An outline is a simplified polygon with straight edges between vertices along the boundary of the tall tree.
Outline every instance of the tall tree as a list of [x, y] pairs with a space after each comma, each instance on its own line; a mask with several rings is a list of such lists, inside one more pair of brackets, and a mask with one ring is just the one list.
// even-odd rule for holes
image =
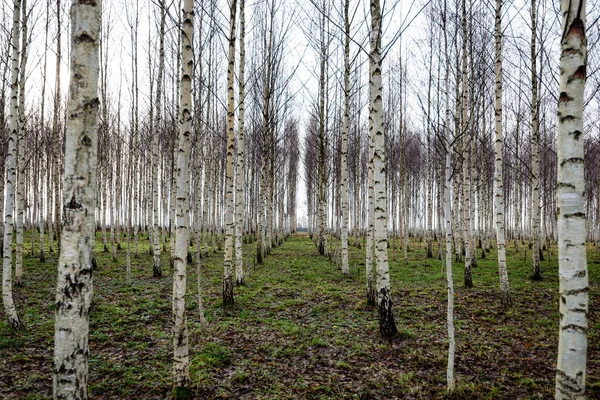
[[496, 229], [498, 253], [498, 264], [500, 280], [500, 291], [501, 303], [506, 307], [510, 306], [512, 302], [511, 298], [506, 263], [505, 217], [504, 212], [503, 161], [503, 144], [502, 121], [502, 33], [501, 24], [502, 0], [496, 0], [495, 23], [495, 106], [495, 165], [494, 188], [494, 213], [496, 220]]
[[236, 20], [237, 0], [232, 0], [230, 4], [230, 26], [227, 75], [227, 133], [225, 198], [226, 202], [225, 217], [225, 227], [226, 231], [225, 236], [224, 262], [223, 281], [223, 305], [232, 305], [234, 302], [232, 261], [233, 257], [234, 235], [234, 217], [235, 211], [234, 196], [234, 166], [235, 132], [234, 120], [235, 114], [234, 80], [235, 64]]
[[11, 74], [10, 86], [11, 88], [10, 109], [8, 118], [9, 122], [8, 153], [6, 159], [6, 194], [4, 206], [4, 226], [2, 290], [4, 310], [12, 329], [23, 329], [24, 327], [18, 316], [13, 298], [12, 287], [12, 246], [14, 226], [14, 219], [13, 214], [15, 199], [15, 192], [17, 157], [17, 138], [19, 130], [19, 117], [18, 102], [19, 82], [20, 32], [20, 20], [21, 0], [13, 0], [13, 22], [11, 43], [12, 47]]
[[238, 80], [238, 100], [239, 104], [238, 115], [238, 124], [236, 162], [236, 195], [235, 199], [236, 203], [235, 207], [236, 219], [235, 234], [236, 278], [236, 285], [244, 285], [244, 278], [242, 244], [242, 236], [244, 232], [243, 215], [244, 199], [244, 166], [245, 144], [245, 95], [246, 97], [245, 82], [245, 0], [240, 0], [240, 31], [239, 36], [240, 56], [240, 60]]
[[583, 108], [587, 61], [586, 16], [586, 0], [562, 0], [561, 5], [562, 19], [560, 69], [560, 84], [557, 113], [558, 119], [557, 163], [558, 167], [557, 190], [557, 208], [560, 310], [560, 322], [558, 356], [556, 375], [556, 399], [585, 400], [586, 374], [588, 292], [589, 288], [586, 253], [586, 217], [584, 171]]
[[68, 112], [65, 147], [64, 194], [64, 216], [59, 260], [55, 307], [55, 341], [53, 386], [55, 399], [88, 399], [89, 313], [93, 293], [92, 272], [95, 226], [97, 158], [98, 142], [97, 115], [99, 102], [98, 95], [98, 82], [99, 66], [98, 47], [101, 25], [101, 5], [94, 1], [84, 2], [73, 0], [71, 6], [71, 52]]
[[[53, 178], [54, 194], [54, 218], [55, 234], [58, 239], [58, 247], [60, 250], [61, 230], [61, 214], [60, 191], [60, 184], [61, 170], [60, 165], [61, 145], [61, 141], [59, 129], [60, 108], [61, 94], [61, 66], [62, 60], [61, 53], [62, 49], [61, 42], [61, 34], [62, 30], [61, 19], [61, 0], [56, 0], [57, 28], [56, 67], [55, 76], [56, 74], [53, 110], [52, 141], [53, 145]], [[53, 242], [52, 233], [49, 231], [50, 249], [51, 253], [53, 250]]]
[[539, 124], [539, 110], [538, 89], [537, 66], [536, 39], [536, 0], [531, 0], [531, 83], [532, 87], [531, 108], [531, 134], [532, 138], [531, 149], [532, 199], [531, 220], [532, 238], [533, 244], [532, 248], [533, 266], [532, 280], [541, 280], [540, 261], [540, 171], [539, 148], [540, 143]]
[[159, 47], [159, 64], [157, 82], [157, 90], [156, 92], [154, 130], [152, 140], [152, 164], [153, 226], [152, 235], [153, 233], [153, 274], [156, 278], [162, 276], [162, 272], [160, 262], [160, 246], [159, 235], [160, 231], [159, 218], [159, 196], [158, 192], [159, 180], [158, 172], [159, 156], [159, 139], [162, 126], [162, 98], [163, 78], [165, 58], [164, 43], [166, 7], [163, 0], [159, 0], [158, 6], [160, 10]]
[[190, 392], [188, 387], [190, 383], [189, 372], [189, 335], [186, 314], [185, 300], [187, 277], [187, 257], [189, 242], [190, 221], [189, 216], [189, 197], [190, 193], [189, 182], [189, 166], [191, 149], [192, 119], [191, 85], [193, 78], [193, 36], [194, 0], [183, 0], [181, 38], [181, 70], [180, 93], [179, 120], [180, 124], [176, 171], [176, 230], [173, 287], [173, 320], [174, 372], [174, 398], [189, 398]]
[[21, 0], [21, 26], [21, 47], [19, 89], [19, 103], [18, 107], [19, 121], [19, 133], [17, 137], [17, 195], [16, 200], [17, 204], [16, 237], [15, 268], [15, 286], [23, 286], [23, 237], [24, 225], [26, 174], [27, 159], [25, 141], [26, 130], [25, 121], [25, 91], [27, 55], [28, 31], [27, 19], [28, 13], [26, 0]]
[[374, 236], [377, 280], [376, 282], [380, 332], [383, 337], [393, 337], [397, 332], [392, 307], [388, 261], [388, 233], [386, 160], [383, 121], [381, 67], [381, 10], [379, 0], [371, 0], [370, 6], [371, 16], [370, 49], [370, 80], [369, 84], [370, 90], [370, 109], [369, 116], [372, 133], [373, 149], [373, 160], [372, 165], [373, 171], [374, 207]]
[[461, 97], [461, 107], [462, 113], [461, 120], [462, 124], [461, 129], [461, 141], [463, 145], [461, 149], [462, 155], [462, 177], [463, 181], [462, 188], [462, 221], [464, 244], [464, 285], [469, 288], [473, 286], [472, 275], [471, 236], [471, 212], [470, 202], [472, 201], [470, 188], [471, 184], [469, 169], [470, 156], [468, 156], [470, 151], [471, 141], [468, 135], [469, 129], [468, 106], [468, 94], [467, 57], [467, 30], [466, 1], [462, 0], [462, 77], [461, 84], [462, 88]]
[[345, 0], [343, 9], [344, 19], [344, 93], [344, 112], [342, 130], [341, 170], [341, 182], [340, 189], [342, 197], [341, 240], [341, 254], [342, 272], [347, 275], [349, 274], [348, 257], [348, 236], [349, 214], [348, 185], [348, 159], [347, 161], [350, 109], [350, 30], [349, 7], [349, 0]]
[[445, 173], [444, 188], [444, 209], [446, 248], [445, 264], [448, 296], [447, 307], [447, 325], [449, 345], [447, 367], [447, 387], [448, 391], [453, 391], [455, 387], [454, 367], [455, 359], [454, 296], [454, 288], [452, 268], [452, 246], [451, 181], [451, 162], [452, 156], [451, 151], [452, 147], [451, 144], [452, 140], [449, 127], [450, 121], [450, 91], [449, 87], [450, 63], [450, 58], [448, 50], [447, 25], [447, 7], [446, 0], [444, 0], [444, 6], [442, 19], [444, 38], [444, 56], [446, 64], [444, 83], [445, 97], [445, 113], [443, 126], [446, 143]]

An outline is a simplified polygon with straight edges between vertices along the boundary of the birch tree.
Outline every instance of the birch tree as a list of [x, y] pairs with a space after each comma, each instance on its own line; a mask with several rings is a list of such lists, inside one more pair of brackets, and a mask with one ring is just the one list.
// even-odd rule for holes
[[531, 161], [532, 189], [532, 201], [531, 216], [532, 242], [533, 271], [531, 279], [536, 280], [541, 280], [540, 261], [540, 193], [540, 172], [539, 149], [540, 142], [539, 127], [539, 111], [538, 90], [537, 67], [536, 40], [536, 0], [531, 0], [531, 83], [532, 87], [531, 108], [531, 134], [532, 138]]
[[234, 170], [235, 128], [234, 124], [235, 110], [234, 85], [235, 55], [235, 49], [236, 35], [235, 31], [236, 25], [237, 0], [232, 0], [230, 6], [230, 28], [228, 58], [227, 83], [227, 133], [225, 199], [226, 203], [225, 218], [225, 227], [226, 231], [225, 236], [224, 261], [223, 282], [223, 305], [230, 305], [234, 304], [232, 260], [233, 256], [234, 234], [234, 213], [235, 215], [233, 194], [234, 188]]
[[64, 216], [58, 267], [55, 308], [55, 337], [53, 387], [55, 399], [88, 399], [89, 313], [93, 293], [92, 271], [95, 231], [96, 185], [98, 138], [97, 120], [98, 104], [98, 80], [99, 68], [98, 47], [101, 25], [101, 8], [99, 3], [73, 0], [71, 6], [71, 53], [68, 113], [65, 148], [64, 193]]
[[19, 84], [19, 103], [18, 107], [19, 121], [19, 132], [17, 138], [17, 184], [16, 209], [17, 213], [16, 228], [15, 276], [15, 286], [23, 286], [23, 242], [24, 220], [25, 196], [26, 164], [27, 165], [25, 139], [26, 132], [25, 121], [25, 91], [27, 55], [28, 32], [27, 21], [27, 15], [28, 13], [26, 0], [21, 0], [21, 21], [22, 26], [21, 31], [21, 51], [19, 73], [20, 73]]
[[559, 280], [560, 306], [560, 322], [555, 399], [585, 399], [586, 373], [588, 292], [589, 288], [586, 253], [586, 218], [584, 172], [583, 108], [587, 61], [586, 16], [586, 0], [561, 0], [562, 19], [560, 69], [560, 84], [557, 113], [558, 119], [557, 163], [558, 167], [557, 192]]
[[342, 130], [341, 170], [341, 182], [340, 189], [342, 197], [341, 239], [341, 257], [342, 271], [345, 275], [349, 275], [348, 256], [348, 234], [349, 216], [348, 183], [348, 162], [347, 158], [348, 148], [349, 121], [350, 107], [350, 31], [349, 8], [349, 0], [345, 0], [343, 12], [344, 16], [344, 107], [344, 112]]
[[244, 179], [245, 133], [244, 129], [245, 117], [245, 74], [245, 0], [240, 0], [240, 31], [239, 36], [240, 56], [240, 60], [238, 80], [238, 87], [239, 91], [238, 96], [239, 107], [238, 112], [238, 124], [236, 162], [236, 195], [235, 199], [236, 203], [235, 207], [236, 219], [235, 233], [236, 279], [236, 285], [244, 285], [243, 255], [242, 244], [242, 236], [244, 232], [243, 217], [243, 211], [244, 203], [243, 199], [244, 183]]
[[159, 50], [159, 61], [156, 96], [154, 130], [152, 140], [152, 168], [153, 224], [152, 237], [153, 249], [153, 273], [154, 277], [162, 277], [162, 272], [160, 262], [160, 248], [159, 233], [160, 229], [159, 222], [159, 196], [158, 192], [159, 180], [158, 174], [159, 154], [159, 139], [162, 126], [162, 93], [165, 56], [164, 46], [165, 24], [165, 18], [166, 12], [163, 0], [159, 0], [160, 15]]
[[461, 141], [463, 145], [461, 149], [462, 153], [462, 177], [463, 181], [462, 190], [462, 221], [464, 245], [464, 285], [469, 288], [473, 286], [472, 276], [471, 237], [471, 221], [470, 202], [472, 201], [470, 188], [471, 184], [469, 172], [469, 164], [470, 158], [468, 154], [470, 151], [471, 141], [467, 136], [469, 130], [468, 111], [468, 90], [467, 63], [467, 30], [466, 1], [462, 0], [462, 79], [461, 83], [462, 87], [461, 98], [462, 122]]
[[[53, 143], [53, 171], [54, 201], [54, 219], [55, 229], [54, 234], [59, 239], [58, 247], [60, 250], [61, 216], [60, 189], [60, 181], [61, 171], [60, 164], [61, 144], [59, 128], [61, 90], [61, 64], [62, 60], [61, 53], [62, 52], [61, 37], [62, 28], [61, 21], [61, 0], [56, 0], [57, 28], [56, 67], [55, 91], [53, 109], [52, 141]], [[52, 233], [50, 230], [49, 235], [50, 246], [49, 250], [53, 253], [53, 240]]]
[[374, 221], [374, 236], [377, 280], [376, 282], [380, 332], [383, 337], [393, 337], [397, 332], [392, 307], [392, 301], [390, 293], [390, 281], [388, 264], [387, 213], [387, 189], [385, 143], [384, 138], [383, 121], [381, 66], [381, 12], [379, 0], [371, 0], [370, 6], [371, 16], [370, 59], [370, 110], [369, 114], [370, 128], [373, 132], [373, 155]]
[[11, 75], [10, 86], [11, 90], [9, 119], [8, 153], [6, 157], [6, 193], [4, 205], [4, 224], [2, 292], [4, 309], [10, 325], [14, 330], [25, 329], [18, 316], [12, 293], [12, 246], [14, 226], [13, 212], [15, 199], [15, 191], [17, 159], [17, 137], [19, 129], [18, 93], [19, 89], [18, 81], [19, 77], [20, 37], [20, 22], [21, 0], [14, 0], [13, 5], [13, 20], [11, 46], [12, 46]]
[[174, 398], [188, 398], [190, 394], [189, 386], [190, 382], [189, 371], [189, 335], [187, 323], [185, 301], [187, 274], [187, 257], [189, 242], [190, 223], [189, 218], [189, 197], [190, 193], [189, 182], [189, 167], [191, 148], [192, 121], [191, 86], [193, 78], [193, 34], [194, 0], [183, 0], [181, 38], [181, 72], [179, 118], [180, 119], [179, 138], [176, 172], [176, 228], [172, 306], [173, 310], [174, 382]]
[[498, 264], [500, 280], [500, 292], [501, 302], [503, 306], [507, 307], [512, 304], [510, 293], [509, 283], [506, 264], [506, 246], [505, 233], [504, 210], [503, 167], [503, 144], [502, 121], [502, 37], [501, 22], [502, 0], [496, 0], [495, 23], [495, 101], [494, 105], [495, 109], [495, 164], [494, 187], [494, 202], [498, 255]]
[[448, 391], [453, 391], [455, 387], [454, 369], [455, 353], [454, 314], [454, 289], [452, 265], [452, 235], [451, 192], [451, 171], [452, 167], [451, 162], [452, 158], [451, 149], [451, 138], [449, 126], [450, 120], [450, 111], [449, 72], [450, 74], [447, 31], [447, 7], [446, 0], [444, 0], [444, 7], [442, 20], [444, 37], [444, 56], [446, 63], [446, 67], [444, 80], [445, 100], [445, 113], [443, 126], [446, 142], [444, 193], [444, 211], [445, 227], [446, 247], [445, 262], [448, 298], [447, 305], [447, 325], [449, 345], [447, 367], [447, 387]]

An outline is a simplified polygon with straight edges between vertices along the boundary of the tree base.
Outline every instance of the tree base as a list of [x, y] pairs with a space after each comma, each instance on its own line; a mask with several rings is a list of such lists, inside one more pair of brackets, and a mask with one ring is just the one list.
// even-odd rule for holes
[[226, 307], [233, 306], [234, 304], [234, 298], [233, 283], [231, 277], [223, 280], [223, 305]]
[[153, 268], [153, 277], [158, 278], [162, 277], [162, 271], [160, 265], [156, 265], [156, 263]]
[[379, 321], [380, 333], [382, 338], [386, 339], [394, 337], [398, 333], [394, 318], [392, 307], [392, 302], [389, 298], [389, 289], [381, 289], [382, 293], [381, 296], [382, 300], [380, 301], [379, 308]]
[[193, 399], [193, 392], [189, 388], [182, 386], [177, 386], [173, 388], [172, 394], [174, 399], [181, 400], [189, 400]]
[[470, 269], [469, 267], [469, 269], [465, 269], [464, 276], [464, 286], [467, 288], [472, 288], [473, 286], [472, 273]]
[[368, 290], [367, 291], [367, 305], [370, 306], [375, 306], [376, 304], [376, 300], [375, 291], [372, 289]]
[[501, 290], [500, 295], [501, 304], [505, 309], [511, 307], [513, 303], [512, 300], [512, 298], [509, 291], [505, 290]]
[[540, 271], [536, 271], [530, 276], [530, 280], [535, 281], [541, 281], [543, 280], [543, 276], [542, 278]]
[[25, 330], [25, 327], [18, 317], [18, 316], [13, 317], [15, 318], [9, 316], [8, 321], [11, 327], [14, 331], [21, 331]]

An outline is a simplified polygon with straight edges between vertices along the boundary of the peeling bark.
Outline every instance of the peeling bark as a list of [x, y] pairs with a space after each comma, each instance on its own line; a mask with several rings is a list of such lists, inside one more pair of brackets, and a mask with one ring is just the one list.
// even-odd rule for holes
[[63, 179], [63, 227], [61, 234], [55, 307], [55, 337], [53, 385], [55, 399], [88, 399], [89, 313], [93, 293], [92, 272], [94, 264], [95, 215], [97, 190], [98, 135], [97, 116], [99, 103], [98, 94], [98, 83], [99, 65], [98, 50], [101, 22], [101, 5], [95, 1], [85, 2], [73, 0], [71, 7], [71, 21], [72, 27], [69, 96], [65, 142], [65, 167]]
[[186, 316], [185, 299], [187, 278], [186, 263], [189, 245], [190, 224], [189, 209], [190, 186], [189, 181], [189, 168], [191, 148], [190, 136], [192, 132], [191, 99], [191, 86], [193, 75], [193, 34], [194, 4], [193, 0], [184, 0], [182, 12], [181, 47], [182, 54], [179, 115], [180, 119], [179, 142], [177, 155], [176, 180], [176, 230], [174, 262], [173, 293], [173, 338], [174, 354], [173, 358], [174, 368], [174, 394], [176, 398], [185, 393], [189, 393], [190, 378], [189, 373], [189, 335]]
[[560, 323], [555, 398], [560, 399], [585, 400], [586, 378], [587, 336], [588, 323], [587, 318], [589, 283], [587, 269], [586, 246], [586, 213], [584, 193], [584, 142], [579, 135], [583, 130], [583, 110], [584, 92], [586, 80], [587, 48], [585, 13], [585, 0], [562, 0], [561, 9], [563, 15], [560, 64], [560, 94], [558, 102], [558, 132], [557, 155], [558, 172], [557, 187], [557, 210], [560, 308]]
[[25, 328], [19, 319], [13, 298], [12, 285], [12, 246], [14, 226], [14, 218], [13, 214], [15, 199], [15, 191], [17, 160], [17, 145], [19, 126], [18, 95], [19, 87], [18, 83], [19, 75], [19, 51], [20, 29], [20, 16], [21, 4], [20, 0], [14, 0], [13, 5], [12, 52], [10, 86], [11, 90], [9, 122], [8, 153], [6, 157], [6, 195], [4, 205], [4, 227], [3, 260], [2, 292], [4, 309], [10, 326], [16, 330]]

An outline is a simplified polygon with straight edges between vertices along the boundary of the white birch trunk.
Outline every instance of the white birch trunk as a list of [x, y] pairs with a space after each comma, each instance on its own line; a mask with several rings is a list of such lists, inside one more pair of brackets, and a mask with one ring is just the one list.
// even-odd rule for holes
[[462, 147], [462, 177], [463, 181], [462, 190], [462, 210], [463, 216], [462, 220], [463, 234], [463, 248], [465, 253], [464, 264], [464, 281], [465, 287], [469, 288], [473, 286], [471, 262], [471, 217], [470, 196], [471, 192], [470, 187], [471, 185], [469, 171], [469, 159], [468, 155], [470, 147], [470, 141], [468, 136], [469, 126], [467, 108], [468, 104], [467, 97], [468, 92], [467, 71], [467, 32], [466, 9], [466, 1], [462, 0], [462, 32], [463, 36], [462, 41], [462, 97], [461, 101], [462, 121], [462, 128], [461, 133], [463, 146]]
[[190, 137], [192, 132], [191, 101], [191, 84], [193, 76], [193, 26], [194, 0], [184, 0], [182, 14], [181, 48], [182, 54], [182, 60], [180, 100], [180, 126], [176, 173], [176, 230], [173, 287], [173, 320], [174, 372], [174, 398], [184, 397], [189, 391], [188, 387], [190, 383], [189, 370], [189, 337], [186, 314], [185, 300], [187, 277], [187, 256], [189, 244], [190, 221], [189, 212], [189, 197], [190, 193], [189, 182], [189, 167], [191, 147]]
[[536, 35], [536, 0], [531, 0], [531, 22], [532, 26], [531, 47], [531, 75], [532, 91], [531, 108], [532, 140], [531, 159], [532, 181], [532, 200], [531, 217], [532, 239], [533, 243], [532, 247], [533, 267], [532, 280], [541, 280], [540, 259], [540, 179], [540, 171], [539, 148], [540, 141], [539, 130], [539, 112], [537, 72]]
[[344, 113], [342, 129], [341, 177], [341, 181], [340, 188], [342, 199], [341, 238], [341, 263], [342, 271], [345, 275], [349, 275], [348, 254], [348, 228], [349, 222], [348, 177], [348, 159], [347, 161], [349, 125], [350, 103], [350, 32], [349, 9], [349, 0], [345, 0], [344, 5], [344, 25], [345, 29], [344, 44]]
[[18, 156], [17, 167], [17, 210], [16, 231], [15, 274], [15, 286], [23, 286], [23, 241], [24, 221], [26, 169], [25, 138], [25, 86], [26, 76], [28, 28], [27, 27], [27, 4], [26, 0], [21, 0], [22, 27], [21, 40], [21, 48], [19, 90], [19, 104], [18, 108], [19, 118], [19, 131], [17, 143], [17, 152]]
[[15, 330], [24, 328], [18, 316], [12, 293], [12, 240], [14, 228], [13, 214], [15, 199], [15, 191], [17, 159], [17, 137], [19, 129], [18, 93], [19, 89], [18, 81], [19, 77], [20, 4], [20, 0], [14, 0], [13, 5], [12, 52], [11, 69], [11, 79], [10, 83], [11, 91], [9, 121], [8, 153], [5, 161], [6, 165], [6, 194], [4, 206], [4, 226], [2, 290], [4, 310], [10, 325]]
[[495, 106], [495, 166], [494, 189], [494, 209], [496, 228], [498, 255], [498, 264], [500, 280], [500, 292], [501, 302], [504, 307], [508, 307], [512, 305], [506, 262], [505, 218], [504, 211], [503, 172], [503, 143], [502, 120], [502, 41], [501, 18], [501, 10], [502, 0], [496, 0], [495, 29]]
[[589, 288], [586, 254], [586, 223], [584, 171], [583, 109], [587, 59], [586, 16], [585, 0], [562, 0], [561, 11], [563, 16], [562, 25], [560, 68], [560, 93], [558, 103], [558, 132], [557, 155], [558, 176], [557, 183], [558, 245], [560, 297], [560, 324], [556, 381], [556, 399], [570, 399], [581, 400], [585, 399], [586, 373], [588, 292]]
[[89, 313], [93, 293], [92, 278], [93, 255], [95, 232], [95, 215], [97, 188], [97, 159], [98, 141], [97, 114], [99, 102], [98, 95], [98, 78], [99, 68], [98, 47], [101, 23], [101, 8], [100, 3], [73, 1], [71, 7], [71, 53], [68, 116], [66, 131], [64, 182], [64, 216], [57, 279], [55, 311], [55, 337], [53, 386], [55, 399], [88, 399]]
[[444, 31], [444, 50], [447, 63], [444, 82], [445, 92], [445, 105], [444, 132], [446, 140], [446, 160], [445, 164], [444, 199], [444, 212], [445, 226], [446, 248], [445, 262], [448, 297], [447, 306], [447, 326], [449, 346], [448, 349], [447, 374], [447, 391], [452, 392], [455, 387], [454, 367], [455, 359], [455, 340], [454, 317], [454, 289], [452, 265], [452, 225], [451, 202], [451, 172], [452, 168], [451, 163], [451, 145], [452, 140], [449, 128], [450, 118], [449, 70], [449, 62], [447, 32], [446, 17], [446, 1], [444, 1], [443, 27]]
[[157, 87], [155, 107], [155, 114], [154, 129], [152, 141], [152, 169], [153, 223], [152, 235], [153, 253], [153, 277], [162, 277], [162, 271], [160, 261], [160, 256], [161, 250], [159, 236], [160, 232], [159, 219], [159, 195], [158, 190], [159, 178], [158, 174], [159, 154], [159, 138], [162, 127], [162, 97], [163, 77], [165, 53], [164, 48], [165, 20], [165, 5], [162, 0], [159, 0], [160, 15], [159, 50], [159, 64], [157, 82]]
[[235, 210], [236, 214], [235, 239], [235, 251], [236, 261], [235, 276], [237, 285], [244, 285], [243, 254], [242, 246], [243, 224], [243, 211], [244, 203], [243, 199], [244, 183], [244, 168], [245, 134], [244, 130], [245, 108], [245, 74], [244, 76], [245, 63], [245, 0], [240, 0], [240, 32], [239, 36], [240, 56], [239, 74], [238, 79], [239, 93], [238, 100], [239, 104], [238, 117], [237, 151], [236, 168], [236, 205]]
[[377, 289], [377, 300], [379, 312], [379, 323], [381, 336], [385, 338], [394, 336], [397, 332], [392, 307], [392, 301], [390, 293], [390, 280], [388, 264], [387, 216], [387, 189], [385, 144], [383, 126], [382, 90], [381, 73], [381, 17], [379, 0], [371, 0], [370, 7], [371, 11], [370, 94], [370, 115], [373, 143], [373, 177], [374, 199], [374, 236], [377, 279], [376, 283]]
[[234, 235], [234, 216], [235, 212], [234, 205], [234, 166], [235, 132], [234, 120], [235, 114], [234, 81], [235, 60], [236, 22], [237, 0], [232, 0], [230, 6], [230, 27], [228, 61], [227, 84], [227, 138], [226, 161], [225, 200], [226, 204], [225, 215], [225, 235], [224, 258], [223, 283], [223, 305], [232, 305], [234, 302], [232, 261], [233, 257]]

